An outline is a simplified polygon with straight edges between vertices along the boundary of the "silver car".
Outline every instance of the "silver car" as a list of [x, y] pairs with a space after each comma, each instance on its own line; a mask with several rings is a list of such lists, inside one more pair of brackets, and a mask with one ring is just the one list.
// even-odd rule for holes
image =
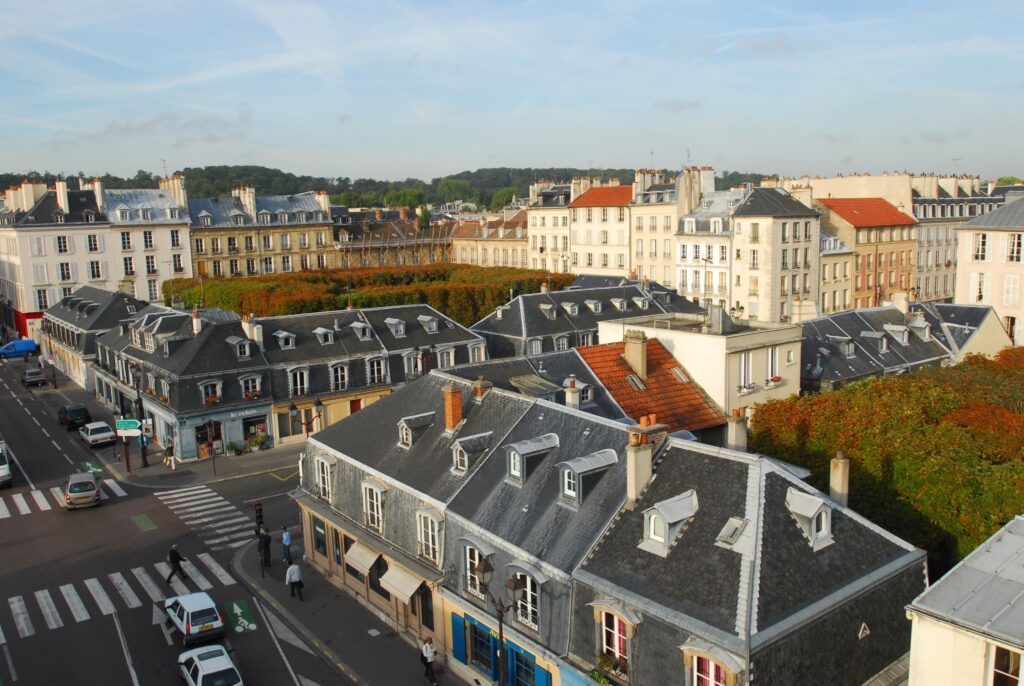
[[66, 510], [70, 510], [82, 507], [99, 506], [101, 499], [100, 489], [96, 475], [90, 472], [72, 474], [66, 484], [65, 489]]
[[89, 423], [79, 429], [80, 438], [91, 447], [117, 442], [117, 437], [114, 431], [104, 422], [97, 421]]

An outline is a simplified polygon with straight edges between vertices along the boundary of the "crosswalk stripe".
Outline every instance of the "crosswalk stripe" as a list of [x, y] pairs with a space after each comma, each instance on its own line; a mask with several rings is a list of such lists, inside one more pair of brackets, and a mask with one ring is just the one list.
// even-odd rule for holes
[[215, 550], [216, 551], [228, 549], [234, 549], [245, 545], [250, 542], [244, 539], [242, 540], [234, 541], [220, 545], [211, 546], [211, 550]]
[[163, 600], [165, 596], [160, 590], [144, 568], [140, 567], [132, 568], [133, 574], [143, 589], [153, 602], [159, 602]]
[[212, 538], [203, 539], [204, 544], [222, 543], [231, 540], [238, 540], [242, 539], [247, 540], [251, 540], [255, 538], [254, 532], [250, 531], [236, 531], [225, 535]]
[[39, 606], [43, 614], [48, 629], [52, 630], [63, 627], [63, 622], [60, 617], [56, 607], [48, 590], [44, 590], [36, 591], [34, 595]]
[[248, 517], [236, 517], [211, 523], [198, 527], [193, 527], [194, 529], [205, 532], [220, 533], [244, 528], [254, 530], [253, 523]]
[[58, 507], [65, 507], [66, 504], [65, 495], [62, 489], [58, 486], [54, 486], [49, 489], [51, 494], [56, 502]]
[[72, 584], [66, 584], [59, 587], [73, 616], [77, 622], [83, 622], [91, 618], [81, 598]]
[[21, 596], [14, 596], [8, 600], [18, 633], [21, 638], [25, 638], [34, 635], [35, 631], [30, 618], [24, 601]]
[[219, 565], [209, 553], [200, 553], [196, 556], [223, 585], [232, 585], [236, 583], [233, 577], [228, 574], [221, 565]]
[[100, 496], [101, 501], [107, 500], [110, 498], [101, 486], [98, 490], [99, 490]]
[[186, 560], [182, 564], [184, 570], [188, 577], [196, 583], [201, 591], [206, 591], [212, 589], [213, 586], [206, 578], [197, 567], [197, 566]]
[[119, 497], [124, 497], [128, 495], [121, 486], [113, 479], [105, 478], [103, 482], [107, 487], [111, 489], [115, 495]]
[[190, 512], [197, 512], [219, 506], [228, 503], [225, 499], [218, 495], [213, 495], [193, 503], [175, 504], [168, 505], [169, 509], [175, 512], [181, 511]]
[[4, 519], [10, 517], [10, 513], [5, 502], [0, 497], [0, 519]]
[[117, 572], [108, 574], [109, 579], [122, 598], [129, 609], [132, 609], [141, 606], [141, 602], [121, 573]]
[[37, 490], [32, 490], [31, 494], [38, 508], [42, 511], [52, 510], [50, 503], [46, 500], [45, 492]]
[[162, 500], [171, 499], [184, 496], [193, 493], [201, 491], [211, 491], [206, 485], [188, 488], [154, 492], [154, 495]]
[[84, 581], [85, 584], [103, 615], [109, 615], [115, 612], [114, 605], [100, 583], [96, 578], [91, 578]]
[[215, 510], [210, 510], [193, 514], [179, 516], [179, 519], [191, 526], [197, 523], [216, 520], [224, 518], [224, 513], [229, 511], [238, 512], [236, 507], [226, 503], [225, 505]]
[[[187, 586], [175, 575], [171, 582], [171, 586], [177, 595], [184, 595], [190, 592]], [[154, 565], [165, 581], [171, 572], [171, 568], [166, 562], [159, 562]]]
[[183, 498], [171, 500], [163, 500], [162, 502], [169, 507], [173, 508], [196, 503], [202, 501], [220, 497], [220, 495], [211, 491], [201, 493], [191, 494]]
[[23, 495], [19, 493], [12, 495], [12, 499], [20, 515], [24, 515], [29, 514], [31, 511]]

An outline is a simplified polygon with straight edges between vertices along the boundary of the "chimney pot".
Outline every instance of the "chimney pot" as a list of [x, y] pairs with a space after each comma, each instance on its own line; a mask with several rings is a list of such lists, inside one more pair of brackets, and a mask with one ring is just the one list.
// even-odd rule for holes
[[449, 383], [443, 387], [445, 418], [445, 430], [451, 432], [462, 422], [462, 394], [460, 389], [453, 383]]

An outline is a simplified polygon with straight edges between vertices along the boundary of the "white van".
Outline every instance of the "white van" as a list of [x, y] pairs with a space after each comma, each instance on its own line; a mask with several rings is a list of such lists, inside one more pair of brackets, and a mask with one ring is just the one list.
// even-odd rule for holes
[[2, 441], [0, 441], [0, 487], [11, 487], [13, 482], [12, 476], [12, 472], [9, 458], [7, 454], [6, 444]]

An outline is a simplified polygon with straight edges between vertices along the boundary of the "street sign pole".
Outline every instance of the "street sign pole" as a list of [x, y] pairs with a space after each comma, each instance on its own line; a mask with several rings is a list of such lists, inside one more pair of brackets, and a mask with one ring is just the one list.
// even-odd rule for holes
[[[127, 473], [131, 473], [130, 445], [130, 443], [127, 438], [128, 437], [123, 437], [124, 450], [125, 458], [125, 465]], [[120, 424], [122, 422], [116, 422], [116, 424]]]

